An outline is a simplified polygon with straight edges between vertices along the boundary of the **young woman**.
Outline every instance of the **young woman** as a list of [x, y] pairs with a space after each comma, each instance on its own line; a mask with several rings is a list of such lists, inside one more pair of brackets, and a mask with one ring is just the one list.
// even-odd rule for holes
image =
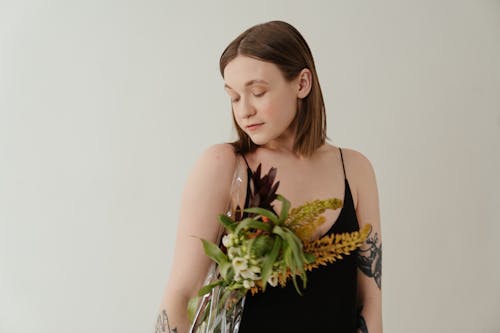
[[173, 263], [157, 321], [156, 332], [187, 332], [189, 328], [186, 309], [188, 300], [195, 295], [202, 285], [211, 261], [204, 253], [199, 237], [216, 242], [220, 226], [216, 217], [223, 212], [230, 197], [230, 188], [235, 167], [240, 159], [245, 162], [250, 174], [261, 162], [263, 173], [276, 166], [280, 186], [278, 192], [290, 200], [292, 208], [311, 200], [335, 197], [343, 200], [343, 208], [325, 211], [326, 222], [316, 232], [315, 236], [359, 230], [365, 224], [372, 224], [372, 232], [359, 250], [337, 262], [308, 272], [308, 285], [302, 296], [298, 295], [293, 286], [268, 288], [264, 292], [246, 298], [239, 332], [363, 332], [382, 333], [381, 296], [381, 238], [378, 193], [374, 171], [368, 159], [359, 152], [327, 143], [325, 111], [322, 94], [311, 51], [302, 36], [293, 26], [281, 21], [272, 21], [249, 28], [228, 45], [220, 58], [220, 70], [225, 82], [224, 87], [231, 100], [233, 119], [240, 139], [232, 143], [212, 145], [202, 154], [190, 175], [183, 194]]

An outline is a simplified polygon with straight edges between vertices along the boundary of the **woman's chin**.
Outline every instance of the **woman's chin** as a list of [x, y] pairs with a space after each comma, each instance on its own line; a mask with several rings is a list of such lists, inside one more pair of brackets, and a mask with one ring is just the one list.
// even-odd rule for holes
[[259, 145], [260, 146], [265, 144], [269, 141], [261, 138], [257, 138], [253, 137], [255, 138], [250, 137], [251, 140], [255, 145]]

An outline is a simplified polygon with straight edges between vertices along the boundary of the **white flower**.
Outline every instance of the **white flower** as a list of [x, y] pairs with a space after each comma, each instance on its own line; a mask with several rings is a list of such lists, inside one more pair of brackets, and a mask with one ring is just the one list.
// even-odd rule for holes
[[267, 281], [272, 287], [276, 287], [278, 283], [278, 275], [276, 273], [272, 273], [274, 274], [270, 275]]
[[242, 278], [239, 273], [240, 272], [236, 273], [233, 279], [234, 279], [234, 281], [238, 282], [242, 280]]
[[244, 280], [243, 283], [244, 288], [249, 289], [255, 286], [255, 284], [253, 280]]
[[227, 234], [223, 236], [222, 241], [223, 245], [227, 248], [230, 248], [228, 247], [232, 246], [232, 241], [231, 237], [232, 238], [230, 234]]
[[261, 272], [261, 268], [258, 266], [250, 266], [250, 268], [249, 268], [252, 272], [256, 273], [260, 273]]
[[256, 280], [260, 279], [260, 276], [255, 273], [250, 269], [245, 269], [240, 271], [241, 276], [246, 279]]
[[232, 260], [232, 264], [234, 268], [236, 273], [247, 269], [247, 261], [245, 258], [239, 257], [237, 257]]
[[237, 257], [240, 256], [240, 251], [239, 247], [231, 247], [229, 248], [228, 249], [228, 256], [232, 261], [232, 259]]

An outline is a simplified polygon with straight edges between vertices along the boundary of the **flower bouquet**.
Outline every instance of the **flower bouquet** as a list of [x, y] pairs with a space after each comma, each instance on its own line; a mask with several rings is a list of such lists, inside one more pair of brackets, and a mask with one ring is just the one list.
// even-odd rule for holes
[[[292, 209], [288, 200], [276, 192], [280, 182], [274, 183], [277, 168], [273, 168], [261, 178], [261, 164], [249, 179], [250, 195], [248, 204], [249, 208], [239, 209], [233, 218], [222, 213], [218, 218], [227, 233], [222, 238], [222, 247], [203, 239], [204, 252], [214, 261], [205, 285], [198, 291], [198, 296], [190, 300], [188, 310], [192, 323], [191, 332], [197, 333], [216, 332], [237, 332], [242, 314], [246, 292], [255, 293], [266, 290], [267, 285], [284, 287], [291, 278], [297, 292], [301, 294], [297, 277], [301, 278], [303, 289], [307, 284], [307, 271], [340, 259], [360, 247], [369, 234], [371, 226], [367, 224], [358, 232], [327, 235], [315, 240], [311, 238], [316, 228], [325, 222], [325, 217], [321, 215], [326, 209], [339, 209], [342, 205], [342, 200], [335, 198], [312, 201]], [[281, 201], [281, 208], [279, 214], [274, 210], [272, 203], [275, 199]]]

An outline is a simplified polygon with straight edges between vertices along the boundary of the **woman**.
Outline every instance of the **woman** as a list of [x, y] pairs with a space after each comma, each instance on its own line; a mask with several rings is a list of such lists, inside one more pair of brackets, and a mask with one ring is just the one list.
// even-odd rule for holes
[[265, 293], [247, 296], [239, 332], [382, 332], [381, 299], [381, 240], [378, 193], [374, 171], [368, 159], [356, 150], [337, 147], [326, 142], [326, 124], [324, 103], [312, 55], [306, 42], [295, 28], [283, 21], [273, 21], [251, 27], [229, 44], [220, 59], [220, 68], [225, 84], [225, 89], [231, 100], [233, 118], [239, 137], [236, 142], [211, 146], [200, 157], [189, 177], [183, 194], [173, 263], [157, 321], [156, 332], [187, 332], [189, 328], [186, 310], [188, 301], [203, 284], [210, 261], [203, 251], [199, 237], [216, 242], [220, 226], [216, 217], [223, 212], [230, 197], [230, 188], [235, 167], [242, 156], [250, 173], [261, 163], [264, 173], [272, 167], [277, 167], [277, 178], [280, 182], [279, 193], [288, 199], [293, 207], [315, 199], [334, 197], [343, 199], [343, 207], [339, 210], [327, 210], [324, 214], [327, 222], [320, 226], [315, 236], [359, 230], [364, 224], [371, 224], [373, 229], [361, 249], [339, 261], [308, 273], [308, 284], [301, 297], [292, 286], [267, 288]]

